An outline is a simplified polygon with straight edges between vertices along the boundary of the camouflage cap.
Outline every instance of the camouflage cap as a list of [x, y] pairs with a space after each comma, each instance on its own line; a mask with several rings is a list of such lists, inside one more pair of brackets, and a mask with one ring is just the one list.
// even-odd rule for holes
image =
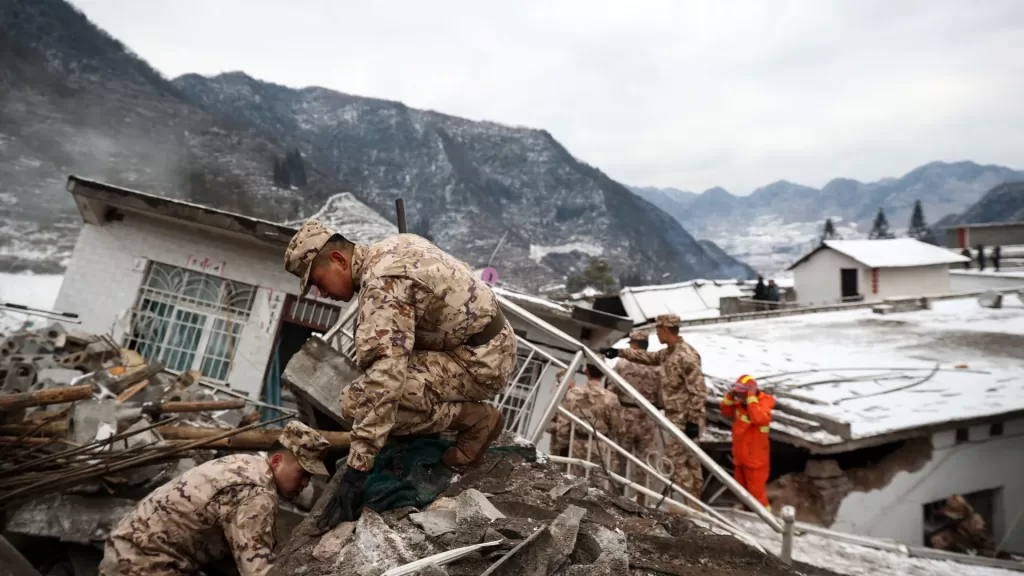
[[285, 269], [290, 273], [300, 278], [300, 295], [305, 295], [309, 288], [309, 276], [312, 262], [323, 245], [336, 233], [318, 220], [312, 219], [305, 222], [298, 232], [291, 239], [284, 255]]
[[671, 328], [675, 327], [679, 327], [681, 321], [679, 316], [675, 314], [665, 314], [657, 316], [656, 321], [656, 325], [658, 326]]
[[328, 472], [322, 461], [323, 454], [329, 446], [329, 441], [322, 435], [305, 424], [297, 421], [290, 421], [279, 436], [280, 443], [294, 455], [302, 468], [314, 475], [328, 476]]
[[641, 330], [634, 330], [629, 335], [629, 339], [632, 340], [645, 341], [649, 339], [649, 335], [648, 332]]

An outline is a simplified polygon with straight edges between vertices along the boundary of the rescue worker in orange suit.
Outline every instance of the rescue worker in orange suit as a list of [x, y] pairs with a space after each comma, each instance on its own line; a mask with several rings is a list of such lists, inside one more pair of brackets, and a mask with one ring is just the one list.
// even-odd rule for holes
[[733, 418], [732, 437], [732, 450], [734, 465], [734, 479], [766, 508], [771, 509], [766, 492], [766, 485], [769, 478], [770, 464], [769, 431], [772, 410], [775, 404], [774, 397], [759, 390], [755, 379], [745, 374], [738, 379], [730, 392], [726, 393], [720, 405], [722, 414], [728, 418]]

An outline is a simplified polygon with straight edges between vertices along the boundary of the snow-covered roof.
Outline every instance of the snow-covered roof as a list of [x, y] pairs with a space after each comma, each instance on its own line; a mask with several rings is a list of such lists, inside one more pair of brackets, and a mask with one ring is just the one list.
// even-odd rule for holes
[[[322, 208], [309, 218], [319, 220], [329, 227], [340, 232], [351, 241], [361, 244], [372, 244], [398, 233], [397, 226], [346, 191], [332, 196], [327, 200]], [[289, 223], [299, 228], [305, 220], [300, 220]]]
[[[711, 399], [717, 398], [741, 374], [753, 375], [765, 390], [776, 394], [779, 414], [772, 429], [813, 450], [823, 452], [843, 451], [854, 442], [860, 445], [879, 444], [894, 436], [914, 436], [921, 429], [955, 428], [984, 418], [1024, 413], [1024, 305], [1015, 297], [1004, 297], [1002, 309], [982, 308], [974, 297], [934, 302], [931, 310], [878, 315], [867, 309], [812, 314], [683, 328], [684, 338], [700, 353]], [[662, 347], [651, 334], [651, 350]], [[625, 339], [616, 346], [625, 347]]]
[[962, 263], [970, 260], [945, 248], [926, 243], [912, 238], [895, 238], [893, 239], [861, 240], [828, 240], [792, 264], [787, 270], [792, 270], [821, 250], [831, 249], [845, 255], [870, 268], [897, 268]]
[[499, 286], [492, 286], [492, 291], [497, 294], [506, 297], [519, 303], [527, 305], [527, 307], [544, 310], [567, 317], [571, 316], [571, 311], [569, 307], [554, 301], [541, 297], [511, 290], [507, 288]]
[[673, 313], [679, 315], [683, 319], [695, 319], [719, 316], [719, 303], [721, 298], [725, 297], [745, 295], [736, 280], [711, 281], [707, 280], [694, 280], [681, 283], [662, 285], [624, 288], [619, 295], [624, 308], [634, 324], [641, 324], [662, 314]]

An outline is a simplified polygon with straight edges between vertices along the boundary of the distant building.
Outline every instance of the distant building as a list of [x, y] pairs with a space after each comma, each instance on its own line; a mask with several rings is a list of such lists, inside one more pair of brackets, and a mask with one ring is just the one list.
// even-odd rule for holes
[[980, 245], [987, 247], [1001, 246], [1024, 245], [1024, 221], [976, 224], [963, 224], [953, 225], [945, 229], [946, 246], [950, 248], [966, 248], [973, 249]]
[[949, 273], [950, 265], [965, 263], [968, 259], [943, 248], [908, 238], [880, 240], [828, 240], [795, 262], [788, 270], [793, 272], [795, 289], [799, 303], [821, 304], [845, 301], [879, 301], [889, 298], [905, 296], [924, 296], [951, 293]]

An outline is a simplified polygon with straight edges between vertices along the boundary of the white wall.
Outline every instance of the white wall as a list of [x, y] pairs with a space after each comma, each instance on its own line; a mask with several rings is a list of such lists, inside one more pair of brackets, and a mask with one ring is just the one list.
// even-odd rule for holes
[[[901, 472], [883, 490], [851, 493], [843, 500], [832, 529], [875, 537], [890, 538], [909, 545], [924, 546], [924, 505], [955, 495], [1002, 487], [1001, 508], [994, 511], [995, 518], [993, 530], [997, 542], [1002, 540], [1013, 521], [1024, 508], [1024, 459], [1024, 420], [1005, 422], [1002, 436], [989, 437], [989, 426], [972, 427], [969, 431], [969, 442], [956, 445], [955, 430], [934, 434], [932, 460], [919, 471], [912, 473]], [[1019, 552], [1024, 551], [1024, 520], [1013, 529], [1006, 542], [1005, 549]]]
[[149, 260], [185, 267], [192, 256], [225, 263], [220, 277], [259, 286], [249, 320], [243, 329], [228, 378], [230, 387], [254, 397], [259, 394], [283, 304], [282, 293], [297, 294], [298, 281], [283, 269], [283, 252], [256, 242], [246, 242], [210, 233], [184, 225], [128, 214], [124, 220], [100, 226], [85, 224], [81, 231], [56, 302], [56, 309], [79, 314], [83, 324], [68, 327], [92, 333], [110, 333], [115, 319], [134, 305]]
[[793, 270], [794, 286], [797, 296], [798, 302], [807, 304], [814, 303], [834, 303], [839, 301], [842, 295], [840, 270], [844, 268], [853, 268], [861, 270], [858, 287], [859, 293], [869, 297], [871, 288], [870, 281], [870, 271], [854, 260], [834, 250], [826, 248], [819, 251], [798, 266]]
[[870, 289], [870, 269], [868, 273], [868, 289], [865, 294], [868, 300], [901, 297], [928, 296], [946, 294], [951, 293], [948, 264], [935, 266], [923, 266], [904, 268], [885, 268], [879, 269], [878, 295], [872, 295]]
[[1024, 288], [1024, 273], [1019, 272], [1013, 273], [980, 273], [976, 271], [952, 270], [950, 274], [950, 283], [952, 292], [972, 292], [993, 289]]

